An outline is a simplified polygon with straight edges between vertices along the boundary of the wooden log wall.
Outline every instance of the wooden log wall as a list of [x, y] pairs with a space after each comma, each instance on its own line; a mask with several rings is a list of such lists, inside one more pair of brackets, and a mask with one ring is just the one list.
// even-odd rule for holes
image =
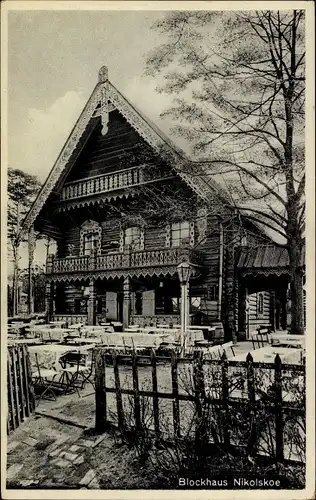
[[76, 167], [69, 175], [66, 181], [67, 182], [112, 172], [118, 169], [123, 169], [135, 165], [139, 162], [139, 157], [138, 144], [141, 144], [144, 148], [148, 148], [143, 140], [138, 134], [118, 111], [112, 111], [109, 115], [108, 133], [104, 136], [101, 133], [102, 126], [100, 121], [91, 135], [83, 151], [77, 160]]
[[[270, 313], [270, 291], [262, 291], [248, 295], [248, 317], [249, 333], [255, 332], [257, 328], [261, 325], [266, 325], [270, 324], [271, 320]], [[263, 313], [258, 315], [258, 303], [260, 293], [263, 298]]]

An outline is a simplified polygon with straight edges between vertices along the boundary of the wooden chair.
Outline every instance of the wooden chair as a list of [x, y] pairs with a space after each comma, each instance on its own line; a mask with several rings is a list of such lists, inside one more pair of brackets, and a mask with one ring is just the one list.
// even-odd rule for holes
[[35, 353], [36, 370], [32, 372], [32, 377], [34, 388], [38, 388], [41, 390], [39, 399], [38, 400], [38, 404], [45, 394], [51, 394], [56, 402], [56, 396], [54, 391], [54, 387], [55, 377], [59, 374], [56, 370], [48, 368], [44, 368], [40, 366], [37, 353]]
[[262, 325], [257, 329], [257, 333], [253, 334], [252, 334], [251, 338], [254, 350], [256, 349], [256, 342], [258, 346], [258, 348], [263, 347], [268, 344], [271, 343], [271, 330], [270, 325]]
[[234, 345], [232, 341], [225, 343], [221, 345], [222, 349], [226, 352], [226, 351], [231, 350], [233, 356], [235, 356], [233, 345], [234, 347]]

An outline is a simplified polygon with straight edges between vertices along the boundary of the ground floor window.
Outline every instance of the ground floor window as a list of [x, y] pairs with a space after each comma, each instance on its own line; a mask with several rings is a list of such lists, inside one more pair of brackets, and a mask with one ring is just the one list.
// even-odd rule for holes
[[192, 297], [190, 298], [190, 302], [191, 310], [192, 312], [197, 311], [201, 309], [201, 297]]
[[156, 289], [155, 298], [155, 314], [177, 314], [179, 311], [179, 299], [176, 297], [172, 297], [169, 291], [165, 288]]
[[87, 299], [86, 299], [78, 298], [80, 299], [75, 299], [74, 304], [75, 313], [78, 314], [87, 314]]
[[136, 292], [135, 295], [135, 314], [138, 315], [142, 315], [143, 311], [143, 301], [142, 292]]

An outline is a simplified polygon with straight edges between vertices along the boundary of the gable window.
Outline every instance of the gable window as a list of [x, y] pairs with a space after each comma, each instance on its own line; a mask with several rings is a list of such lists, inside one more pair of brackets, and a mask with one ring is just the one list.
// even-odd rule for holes
[[134, 250], [138, 250], [140, 249], [141, 239], [141, 231], [140, 227], [136, 226], [125, 228], [124, 241], [125, 246], [128, 245]]
[[171, 224], [171, 246], [174, 247], [178, 247], [186, 244], [189, 245], [190, 241], [190, 227], [189, 222], [185, 221], [181, 222]]

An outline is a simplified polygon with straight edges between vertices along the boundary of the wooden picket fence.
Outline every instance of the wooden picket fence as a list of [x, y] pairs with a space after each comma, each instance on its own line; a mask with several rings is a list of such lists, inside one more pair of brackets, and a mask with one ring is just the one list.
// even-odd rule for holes
[[7, 392], [8, 396], [7, 419], [7, 431], [8, 433], [17, 428], [25, 419], [31, 415], [35, 408], [35, 396], [32, 381], [28, 350], [26, 345], [20, 344], [8, 346], [7, 359]]
[[[205, 359], [200, 351], [194, 352], [193, 358], [180, 358], [174, 353], [167, 359], [156, 355], [154, 350], [151, 355], [125, 354], [98, 348], [95, 351], [96, 375], [95, 379], [96, 385], [95, 397], [96, 409], [95, 423], [97, 431], [102, 432], [111, 420], [108, 414], [112, 412], [108, 407], [108, 395], [113, 394], [116, 401], [116, 413], [118, 427], [123, 431], [126, 424], [126, 418], [123, 401], [123, 397], [129, 397], [132, 402], [134, 428], [139, 431], [144, 424], [141, 416], [142, 398], [148, 398], [152, 401], [154, 431], [156, 437], [161, 437], [160, 406], [160, 400], [169, 400], [172, 404], [173, 438], [181, 438], [180, 411], [180, 404], [185, 401], [193, 403], [198, 419], [203, 415], [203, 402], [207, 401], [222, 411], [223, 443], [226, 447], [232, 445], [231, 431], [229, 427], [230, 415], [234, 407], [241, 407], [245, 414], [250, 414], [256, 418], [256, 413], [263, 409], [257, 396], [255, 369], [269, 370], [273, 378], [273, 395], [267, 404], [269, 412], [272, 416], [275, 432], [275, 443], [274, 460], [284, 461], [284, 424], [287, 415], [296, 416], [301, 419], [305, 419], [305, 408], [304, 403], [297, 404], [284, 400], [282, 394], [282, 387], [283, 373], [295, 373], [303, 379], [303, 386], [305, 387], [305, 365], [282, 364], [278, 354], [273, 363], [254, 362], [250, 352], [246, 361], [236, 361], [232, 358], [228, 360], [224, 352], [222, 359]], [[246, 398], [231, 397], [230, 390], [229, 370], [234, 367], [245, 370]], [[179, 390], [178, 368], [182, 364], [191, 364], [193, 381], [191, 394], [185, 394]], [[206, 390], [205, 370], [208, 366], [218, 366], [220, 376], [219, 387], [219, 396], [210, 395]], [[157, 369], [160, 363], [169, 366], [171, 374], [171, 392], [163, 392], [158, 390]], [[144, 363], [148, 365], [151, 381], [152, 390], [144, 390], [140, 388], [139, 377], [139, 365], [143, 367]], [[122, 387], [120, 374], [122, 366], [127, 364], [131, 365], [132, 388], [126, 388]], [[108, 369], [113, 370], [114, 387], [107, 386]], [[201, 439], [201, 426], [197, 425], [195, 440]], [[255, 442], [257, 430], [255, 424], [250, 431]]]

